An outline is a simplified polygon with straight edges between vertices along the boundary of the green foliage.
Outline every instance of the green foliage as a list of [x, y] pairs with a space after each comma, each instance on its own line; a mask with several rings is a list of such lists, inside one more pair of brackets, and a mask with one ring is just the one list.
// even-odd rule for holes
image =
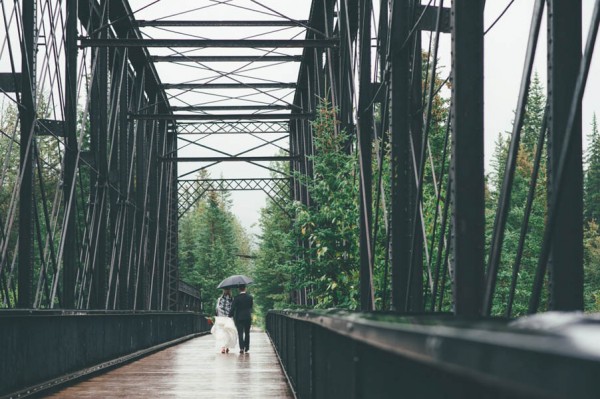
[[179, 260], [180, 276], [182, 280], [200, 288], [205, 311], [211, 313], [215, 306], [219, 292], [216, 288], [220, 281], [232, 274], [252, 274], [252, 266], [247, 258], [238, 255], [249, 255], [250, 247], [250, 241], [246, 232], [232, 213], [230, 200], [226, 193], [209, 192], [195, 207], [180, 220], [179, 229]]
[[339, 307], [353, 309], [357, 307], [358, 279], [358, 183], [356, 177], [357, 162], [354, 155], [344, 151], [345, 144], [350, 140], [344, 131], [335, 134], [335, 112], [327, 102], [323, 102], [318, 109], [316, 119], [312, 122], [315, 152], [317, 155], [313, 157], [314, 167], [314, 178], [310, 181], [301, 176], [297, 178], [304, 179], [314, 204], [309, 207], [297, 204], [294, 229], [302, 241], [301, 254], [298, 258], [297, 279], [303, 282], [303, 288], [308, 288], [317, 308]]
[[588, 223], [593, 220], [597, 222], [600, 221], [600, 135], [598, 131], [598, 127], [596, 115], [594, 114], [591, 127], [591, 133], [589, 136], [589, 145], [586, 158], [587, 169], [585, 179], [585, 183], [584, 202], [585, 206], [584, 211], [584, 218]]
[[267, 205], [261, 210], [260, 223], [263, 234], [260, 238], [260, 242], [255, 266], [254, 275], [257, 284], [252, 287], [256, 302], [256, 312], [259, 320], [263, 319], [267, 311], [271, 309], [279, 309], [289, 307], [290, 301], [290, 293], [293, 289], [291, 282], [293, 270], [292, 255], [297, 249], [291, 233], [292, 225], [290, 217], [275, 203], [271, 200], [267, 200]]
[[[47, 225], [44, 211], [48, 212], [51, 225], [54, 217], [61, 221], [63, 210], [60, 206], [61, 180], [62, 143], [57, 138], [50, 136], [34, 135], [31, 149], [33, 153], [33, 179], [34, 211], [37, 215], [36, 233], [33, 237], [33, 278], [34, 284], [42, 280], [40, 274], [44, 265], [45, 290], [41, 290], [40, 306], [48, 304], [49, 296], [48, 282], [53, 278], [53, 269], [51, 266], [50, 248], [53, 244], [54, 253], [59, 253], [60, 237], [56, 236], [55, 227]], [[20, 153], [20, 124], [18, 111], [15, 105], [11, 104], [0, 111], [0, 170], [7, 171], [0, 177], [0, 224], [5, 232], [6, 256], [0, 261], [4, 262], [0, 267], [6, 269], [18, 263], [17, 245], [18, 241], [19, 211], [19, 194], [16, 190], [19, 177]], [[18, 287], [16, 279], [6, 279], [0, 292], [0, 306], [13, 306], [15, 299], [15, 293]], [[51, 118], [50, 107], [47, 96], [39, 95], [36, 110], [38, 119]], [[84, 222], [79, 227], [83, 230]], [[84, 220], [81, 212], [79, 216]]]
[[[541, 127], [545, 104], [544, 89], [537, 75], [535, 75], [530, 88], [529, 97], [523, 128], [512, 189], [512, 193], [504, 239], [492, 314], [501, 316], [505, 313], [508, 300], [518, 244], [533, 168], [533, 160]], [[512, 314], [521, 315], [526, 313], [531, 289], [540, 251], [546, 216], [546, 172], [545, 161], [541, 162], [532, 209], [516, 288]], [[491, 242], [493, 225], [502, 185], [510, 141], [510, 137], [505, 138], [499, 134], [491, 163], [492, 169], [488, 179], [490, 195], [486, 203], [487, 233], [487, 242]], [[546, 158], [546, 148], [543, 149], [542, 161]]]
[[598, 225], [593, 218], [586, 226], [584, 233], [584, 305], [586, 311], [595, 312], [600, 312], [600, 238]]

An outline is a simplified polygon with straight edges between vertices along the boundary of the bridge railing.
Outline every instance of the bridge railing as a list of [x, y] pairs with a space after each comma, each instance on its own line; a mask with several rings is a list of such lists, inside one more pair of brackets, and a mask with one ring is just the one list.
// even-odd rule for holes
[[196, 287], [181, 280], [178, 280], [178, 306], [177, 310], [182, 311], [189, 311], [202, 312], [201, 290]]
[[0, 397], [7, 395], [19, 397], [42, 392], [73, 380], [119, 365], [209, 330], [206, 318], [199, 314], [190, 312], [127, 311], [1, 310], [0, 315]]
[[267, 330], [293, 388], [299, 398], [415, 397], [424, 398], [600, 398], [600, 386], [597, 381], [600, 371], [600, 318], [568, 313], [551, 313], [514, 321], [493, 319], [481, 320], [458, 319], [445, 315], [402, 316], [391, 314], [365, 314], [336, 311], [271, 311], [267, 317]]

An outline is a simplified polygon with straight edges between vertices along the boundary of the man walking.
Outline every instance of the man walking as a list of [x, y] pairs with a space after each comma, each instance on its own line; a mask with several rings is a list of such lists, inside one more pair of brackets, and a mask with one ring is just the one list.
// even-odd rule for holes
[[239, 285], [239, 294], [234, 298], [229, 315], [229, 316], [234, 318], [235, 323], [238, 333], [240, 353], [249, 353], [251, 317], [253, 303], [253, 297], [246, 292], [246, 285]]

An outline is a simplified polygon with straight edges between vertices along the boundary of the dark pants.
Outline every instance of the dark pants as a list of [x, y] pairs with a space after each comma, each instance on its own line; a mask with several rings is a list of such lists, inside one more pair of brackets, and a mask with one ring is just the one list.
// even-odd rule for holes
[[250, 342], [250, 330], [251, 320], [236, 320], [235, 322], [238, 333], [239, 344], [240, 350], [244, 350], [248, 351]]

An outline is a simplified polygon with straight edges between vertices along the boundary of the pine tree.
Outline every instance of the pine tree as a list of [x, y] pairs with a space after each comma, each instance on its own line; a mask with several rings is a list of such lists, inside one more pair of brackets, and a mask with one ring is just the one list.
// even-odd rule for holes
[[[525, 206], [531, 182], [534, 156], [541, 128], [546, 100], [540, 80], [536, 73], [530, 86], [528, 103], [521, 135], [521, 139], [512, 188], [512, 192], [502, 248], [502, 255], [499, 269], [492, 314], [501, 315], [506, 309], [522, 224], [525, 213]], [[542, 157], [528, 229], [519, 271], [512, 314], [516, 315], [525, 314], [541, 245], [546, 213], [546, 196], [545, 149]], [[490, 198], [486, 203], [487, 227], [487, 241], [491, 241], [491, 230], [497, 209], [504, 176], [510, 140], [499, 135], [491, 162], [492, 170], [489, 177], [490, 185]]]
[[[211, 191], [198, 201], [194, 208], [183, 217], [180, 222], [180, 230], [179, 261], [181, 277], [184, 281], [200, 288], [205, 311], [211, 313], [218, 295], [217, 286], [221, 280], [232, 274], [248, 273], [248, 260], [241, 260], [238, 255], [249, 250], [249, 239], [246, 232], [231, 212], [231, 203], [228, 193], [217, 193]], [[204, 174], [204, 178], [209, 176]]]
[[600, 220], [600, 135], [598, 131], [598, 125], [595, 113], [592, 120], [592, 128], [589, 136], [589, 146], [586, 159], [587, 167], [585, 176], [584, 193], [584, 218], [586, 222], [591, 222], [593, 219], [597, 224]]

